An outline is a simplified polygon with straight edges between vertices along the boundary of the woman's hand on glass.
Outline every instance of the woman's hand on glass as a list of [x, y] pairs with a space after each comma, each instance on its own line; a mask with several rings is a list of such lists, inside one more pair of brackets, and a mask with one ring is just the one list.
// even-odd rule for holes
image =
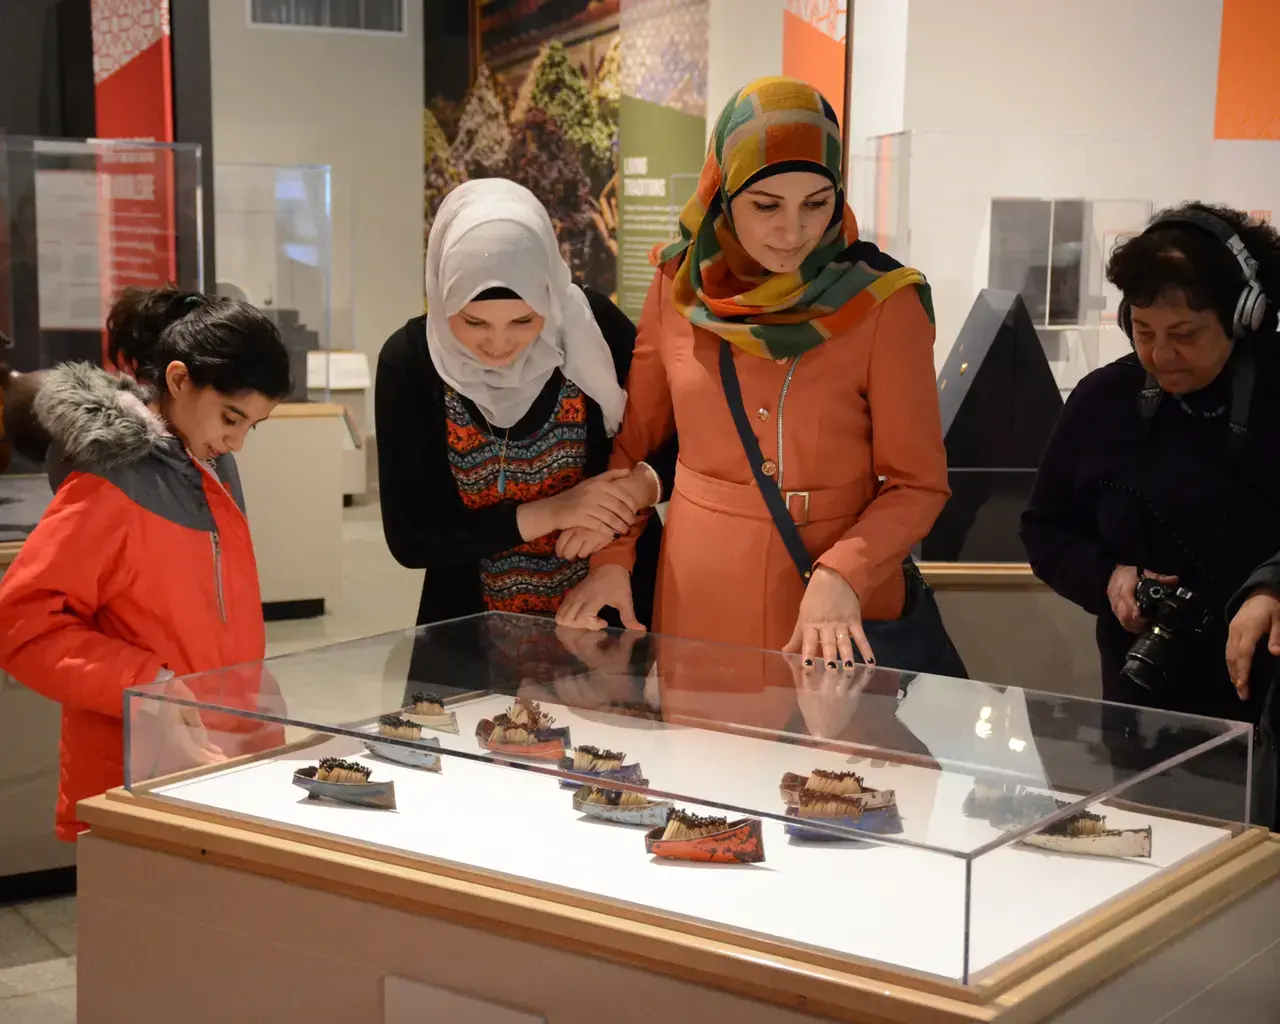
[[641, 631], [645, 629], [635, 616], [632, 594], [630, 573], [623, 567], [615, 565], [605, 565], [593, 569], [584, 581], [566, 595], [556, 616], [557, 625], [590, 630], [603, 630], [607, 625], [599, 616], [603, 607], [614, 607], [617, 611], [625, 629]]
[[806, 668], [812, 668], [819, 657], [829, 670], [855, 668], [854, 647], [868, 665], [875, 665], [874, 653], [863, 629], [860, 600], [850, 584], [838, 572], [821, 565], [814, 569], [800, 606], [796, 625], [790, 640], [784, 647], [783, 651], [801, 654]]
[[793, 664], [798, 706], [810, 735], [824, 739], [838, 739], [843, 735], [854, 717], [863, 691], [876, 671], [868, 666], [858, 666], [852, 671], [836, 673], [804, 671]]
[[1248, 699], [1251, 668], [1256, 649], [1264, 637], [1268, 638], [1268, 649], [1272, 655], [1280, 656], [1280, 596], [1269, 590], [1256, 590], [1241, 606], [1231, 620], [1226, 651], [1226, 660], [1232, 682], [1242, 700]]
[[[163, 699], [160, 703], [160, 712], [164, 739], [181, 763], [190, 767], [216, 764], [227, 759], [225, 753], [210, 740], [198, 708]], [[164, 696], [195, 703], [196, 698], [187, 685], [175, 679], [168, 682], [164, 688]]]

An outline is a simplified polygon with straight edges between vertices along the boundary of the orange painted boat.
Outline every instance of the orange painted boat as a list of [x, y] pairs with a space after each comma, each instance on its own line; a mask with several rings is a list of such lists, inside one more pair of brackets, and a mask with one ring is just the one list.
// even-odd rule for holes
[[654, 829], [646, 834], [646, 851], [656, 857], [710, 863], [759, 863], [765, 860], [762, 826], [760, 819], [743, 819], [730, 823], [724, 830], [694, 839], [663, 840], [665, 825]]
[[568, 729], [560, 730], [551, 730], [549, 735], [530, 744], [508, 744], [490, 742], [495, 726], [491, 720], [485, 719], [478, 723], [476, 733], [478, 741], [488, 751], [526, 759], [558, 762], [567, 755]]

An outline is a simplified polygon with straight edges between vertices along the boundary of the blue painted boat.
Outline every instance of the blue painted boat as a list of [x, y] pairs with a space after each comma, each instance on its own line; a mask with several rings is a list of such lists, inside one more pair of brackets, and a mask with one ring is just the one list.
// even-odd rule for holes
[[627, 825], [640, 825], [652, 828], [665, 825], [668, 813], [672, 806], [671, 802], [647, 800], [644, 804], [626, 806], [597, 803], [584, 800], [585, 788], [581, 788], [574, 794], [573, 801], [574, 810], [584, 815], [615, 823]]
[[575, 775], [589, 777], [593, 782], [586, 783], [571, 779], [560, 779], [560, 787], [564, 789], [576, 790], [585, 785], [595, 785], [605, 781], [614, 781], [639, 786], [647, 786], [648, 780], [643, 776], [641, 766], [637, 763], [624, 765], [617, 769], [596, 772], [574, 769], [572, 756], [560, 759], [559, 768], [566, 771], [573, 771]]
[[834, 833], [808, 827], [801, 822], [813, 821], [872, 834], [887, 835], [901, 834], [903, 830], [902, 820], [897, 808], [893, 806], [864, 812], [861, 816], [826, 819], [789, 819], [783, 827], [786, 834], [800, 840], [824, 842], [858, 841], [855, 836]]

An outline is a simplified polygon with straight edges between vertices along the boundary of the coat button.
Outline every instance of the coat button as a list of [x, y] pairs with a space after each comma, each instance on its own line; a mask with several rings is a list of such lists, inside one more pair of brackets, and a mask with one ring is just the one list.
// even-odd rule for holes
[[767, 476], [772, 477], [776, 475], [777, 471], [777, 466], [775, 462], [771, 460], [765, 460], [761, 467], [762, 472]]
[[769, 417], [769, 410], [765, 407], [760, 407], [756, 414], [758, 419], [762, 421], [767, 421]]

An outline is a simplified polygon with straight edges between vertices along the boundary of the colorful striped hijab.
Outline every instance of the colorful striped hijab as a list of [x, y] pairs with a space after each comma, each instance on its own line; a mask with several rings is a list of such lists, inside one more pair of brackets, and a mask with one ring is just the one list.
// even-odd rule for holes
[[[782, 358], [797, 355], [850, 328], [896, 291], [914, 284], [932, 320], [930, 292], [921, 272], [899, 265], [869, 242], [859, 241], [857, 223], [846, 202], [843, 188], [841, 132], [833, 109], [817, 90], [794, 79], [776, 77], [757, 80], [741, 90], [725, 107], [717, 121], [696, 193], [680, 213], [680, 238], [651, 252], [654, 265], [681, 260], [673, 281], [673, 301], [680, 314], [757, 357]], [[836, 216], [815, 249], [796, 272], [777, 274], [765, 270], [748, 255], [735, 234], [730, 215], [730, 200], [769, 167], [784, 164], [793, 170], [798, 162], [815, 165], [836, 183]]]

